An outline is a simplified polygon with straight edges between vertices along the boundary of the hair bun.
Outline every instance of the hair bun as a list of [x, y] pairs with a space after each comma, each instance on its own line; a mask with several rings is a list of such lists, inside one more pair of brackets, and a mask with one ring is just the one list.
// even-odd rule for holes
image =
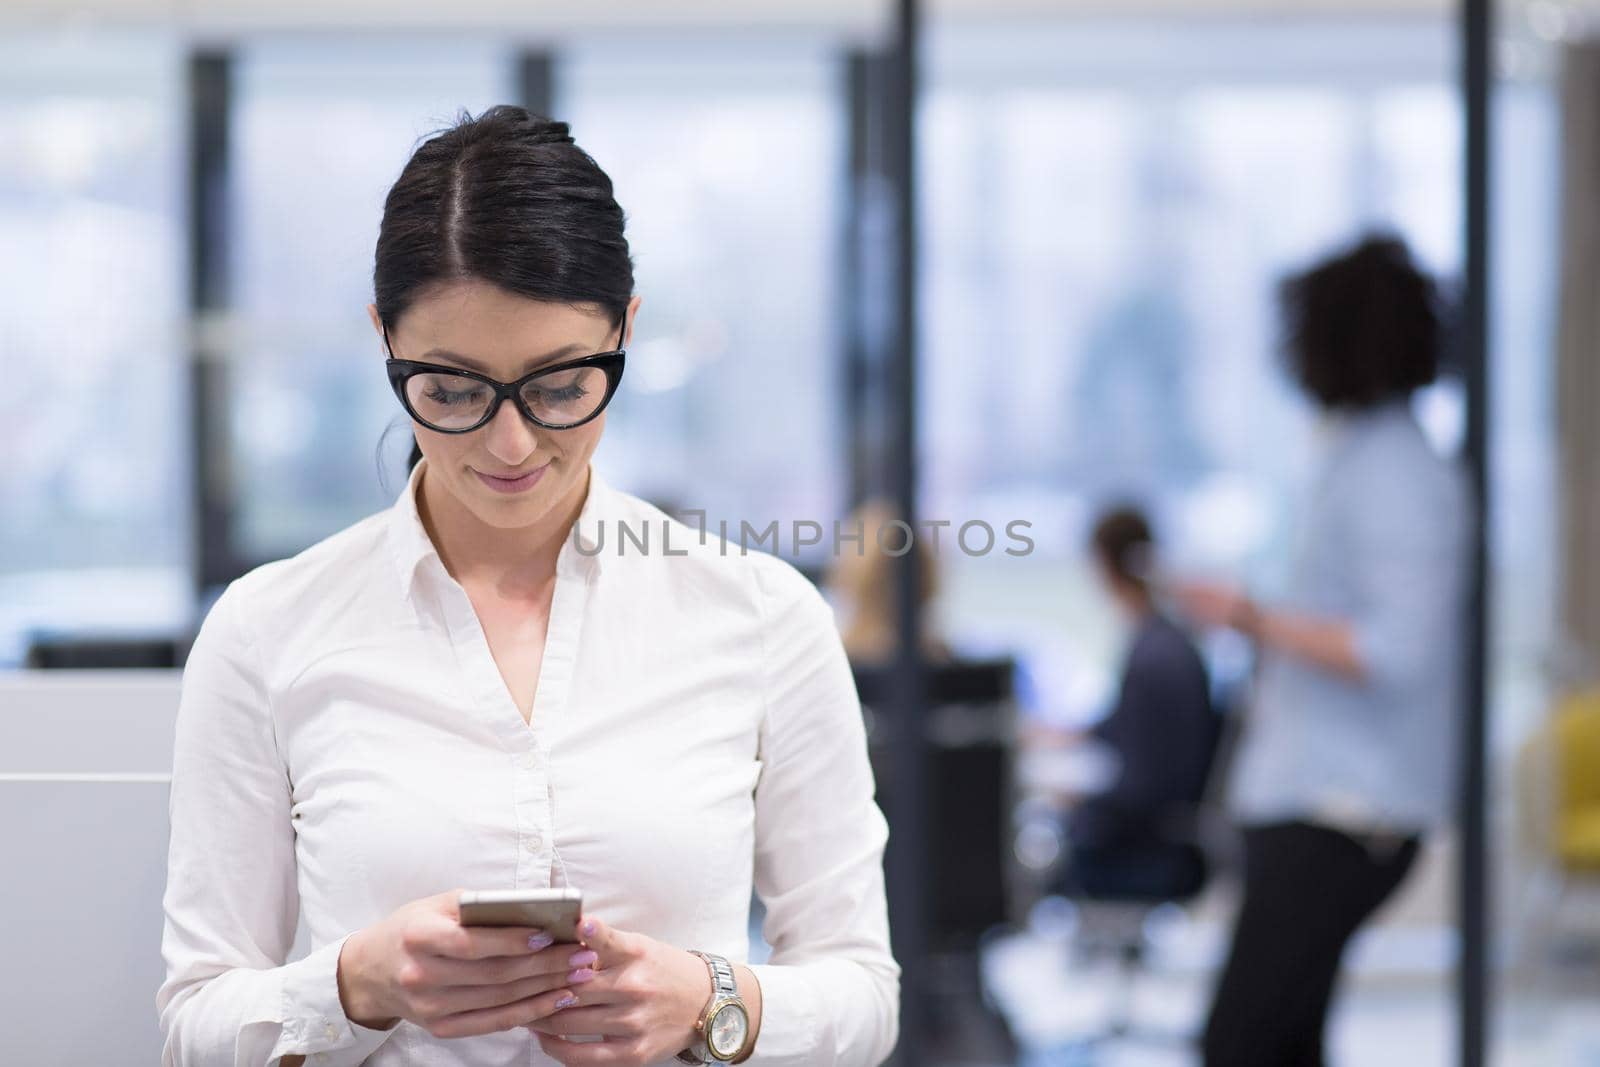
[[569, 124], [563, 121], [551, 119], [542, 116], [530, 114], [529, 118], [531, 139], [534, 144], [573, 144], [574, 140], [570, 133]]
[[469, 112], [463, 111], [459, 123], [472, 129], [475, 139], [502, 136], [534, 145], [557, 145], [574, 143], [569, 124], [529, 110], [523, 106], [511, 104], [500, 104], [489, 107], [474, 121]]

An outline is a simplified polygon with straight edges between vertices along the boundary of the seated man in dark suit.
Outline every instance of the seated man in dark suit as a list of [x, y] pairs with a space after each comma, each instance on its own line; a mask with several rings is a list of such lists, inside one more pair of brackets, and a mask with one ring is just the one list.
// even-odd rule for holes
[[1136, 510], [1123, 508], [1107, 512], [1094, 527], [1092, 549], [1101, 574], [1120, 609], [1129, 617], [1133, 632], [1114, 708], [1089, 733], [1115, 754], [1120, 769], [1108, 789], [1083, 799], [1069, 815], [1067, 830], [1069, 857], [1060, 889], [1070, 895], [1129, 897], [1167, 895], [1204, 878], [1198, 849], [1178, 843], [1175, 826], [1192, 816], [1203, 795], [1219, 725], [1211, 704], [1206, 668], [1189, 636], [1157, 608], [1147, 581], [1155, 546], [1148, 521]]

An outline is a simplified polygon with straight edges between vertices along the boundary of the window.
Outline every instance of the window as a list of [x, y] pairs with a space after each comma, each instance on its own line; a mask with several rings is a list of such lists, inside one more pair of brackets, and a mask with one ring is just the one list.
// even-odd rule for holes
[[383, 376], [383, 350], [365, 310], [372, 297], [372, 259], [385, 195], [417, 143], [454, 121], [461, 107], [476, 114], [492, 104], [512, 101], [512, 53], [488, 43], [386, 40], [379, 45], [319, 38], [264, 39], [241, 50], [236, 70], [231, 162], [234, 306], [230, 419], [235, 453], [236, 553], [246, 565], [291, 554], [392, 503], [402, 484], [411, 430]]
[[609, 38], [574, 42], [558, 67], [557, 112], [611, 177], [625, 214], [642, 304], [626, 375], [595, 461], [621, 486], [664, 504], [703, 511], [711, 528], [725, 518], [733, 535], [743, 519], [757, 528], [807, 519], [827, 524], [842, 504], [843, 430], [838, 417], [837, 239], [843, 182], [844, 109], [841, 70], [827, 42], [749, 40], [621, 46]]
[[0, 200], [0, 284], [7, 308], [0, 331], [0, 359], [7, 387], [0, 394], [0, 435], [7, 461], [0, 468], [0, 665], [19, 663], [31, 630], [177, 628], [188, 621], [189, 476], [186, 419], [182, 62], [173, 44], [147, 35], [10, 33], [0, 47]]
[[[1243, 576], [1268, 593], [1281, 582], [1292, 553], [1295, 503], [1307, 473], [1314, 419], [1278, 366], [1274, 288], [1279, 277], [1375, 226], [1397, 229], [1432, 270], [1451, 278], [1458, 271], [1461, 169], [1459, 104], [1451, 71], [1452, 27], [1441, 19], [1281, 20], [1267, 27], [1216, 19], [1058, 22], [1033, 28], [937, 25], [930, 41], [919, 180], [926, 253], [922, 269], [924, 513], [956, 523], [981, 518], [999, 530], [1013, 518], [1032, 520], [1033, 556], [942, 554], [949, 576], [944, 615], [958, 645], [1031, 648], [1043, 712], [1077, 720], [1099, 712], [1118, 632], [1085, 564], [1084, 542], [1096, 509], [1115, 499], [1137, 499], [1154, 511], [1168, 560], [1186, 570]], [[1422, 406], [1446, 449], [1459, 442], [1460, 395], [1444, 388]]]

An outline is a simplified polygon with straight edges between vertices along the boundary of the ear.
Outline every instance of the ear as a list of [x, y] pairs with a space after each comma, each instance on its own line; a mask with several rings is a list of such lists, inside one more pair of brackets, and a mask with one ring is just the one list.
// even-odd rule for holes
[[375, 303], [368, 303], [367, 310], [375, 331], [381, 337], [383, 333], [383, 328]]
[[627, 324], [622, 344], [622, 348], [628, 348], [631, 344], [631, 340], [637, 323], [637, 314], [642, 302], [642, 296], [636, 294], [630, 300], [626, 308]]

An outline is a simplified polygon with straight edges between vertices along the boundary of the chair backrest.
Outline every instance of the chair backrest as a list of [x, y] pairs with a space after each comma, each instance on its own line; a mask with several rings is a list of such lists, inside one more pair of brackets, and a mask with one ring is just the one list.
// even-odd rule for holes
[[1550, 755], [1554, 765], [1555, 830], [1554, 841], [1559, 861], [1570, 868], [1588, 870], [1600, 868], [1600, 690], [1589, 690], [1570, 697], [1558, 707], [1550, 727], [1551, 737]]
[[1200, 799], [1200, 807], [1219, 809], [1225, 807], [1232, 771], [1242, 739], [1244, 717], [1237, 709], [1223, 708], [1215, 711], [1215, 723], [1207, 766], [1205, 782]]
[[95, 637], [36, 635], [31, 641], [24, 658], [24, 666], [35, 669], [76, 670], [174, 669], [182, 666], [187, 654], [186, 642], [177, 638], [118, 636]]
[[1245, 715], [1236, 707], [1218, 706], [1215, 711], [1203, 787], [1193, 807], [1169, 820], [1169, 832], [1173, 838], [1191, 842], [1203, 851], [1210, 867], [1236, 867], [1239, 858], [1236, 832], [1228, 812], [1228, 793], [1233, 769], [1243, 736]]
[[[955, 705], [998, 706], [1010, 700], [1014, 692], [1015, 661], [1008, 657], [994, 659], [945, 661], [929, 663], [926, 669], [926, 695], [929, 707]], [[896, 668], [891, 664], [851, 664], [860, 700], [870, 706], [881, 705], [891, 693], [896, 682]]]
[[1591, 810], [1600, 803], [1600, 690], [1588, 690], [1567, 698], [1558, 707], [1552, 724], [1558, 807], [1563, 814], [1580, 810]]
[[[1010, 791], [1009, 774], [1015, 661], [1006, 658], [929, 663], [924, 704], [914, 725], [926, 740], [926, 787], [920, 818], [940, 844], [928, 854], [929, 934], [935, 948], [974, 944], [986, 930], [1010, 919], [1006, 875]], [[893, 666], [853, 664], [858, 693], [875, 725], [869, 732], [870, 751], [883, 809], [892, 829], [907, 813], [895, 810], [895, 764], [892, 751], [903, 731], [884, 715], [898, 680]]]

